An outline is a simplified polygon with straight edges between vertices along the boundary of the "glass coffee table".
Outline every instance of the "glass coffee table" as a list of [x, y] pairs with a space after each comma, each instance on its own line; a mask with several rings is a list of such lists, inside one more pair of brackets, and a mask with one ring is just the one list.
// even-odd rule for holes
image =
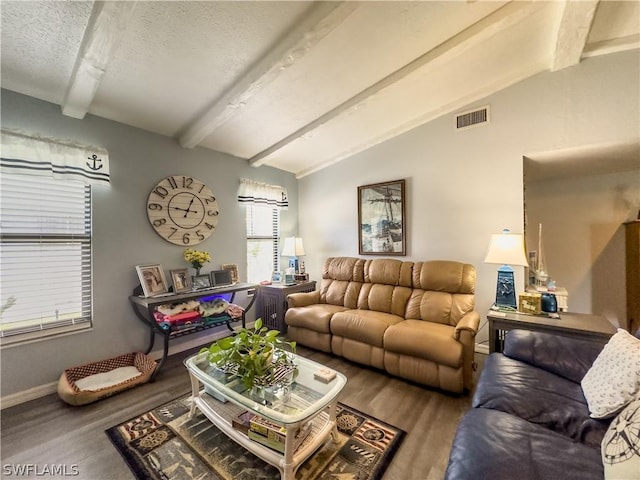
[[[293, 479], [297, 468], [332, 435], [336, 438], [336, 409], [339, 395], [346, 383], [346, 376], [311, 360], [292, 354], [298, 373], [288, 390], [270, 397], [270, 401], [255, 401], [248, 391], [240, 392], [233, 388], [233, 383], [225, 383], [223, 375], [208, 363], [206, 352], [188, 358], [185, 363], [190, 375], [192, 388], [192, 404], [190, 414], [194, 415], [197, 408], [217, 427], [229, 437], [266, 462], [278, 468], [284, 480]], [[241, 429], [234, 420], [240, 417], [246, 418], [256, 414], [271, 423], [282, 427], [281, 434], [284, 438], [284, 445], [280, 444], [281, 452], [266, 446], [250, 438], [246, 430]], [[335, 372], [335, 377], [327, 383], [314, 378], [314, 374], [322, 369]], [[301, 431], [308, 432], [300, 444]]]

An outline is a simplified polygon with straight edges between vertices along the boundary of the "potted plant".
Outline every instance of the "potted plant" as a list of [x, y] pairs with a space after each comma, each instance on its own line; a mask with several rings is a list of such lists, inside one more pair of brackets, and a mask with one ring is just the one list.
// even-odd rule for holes
[[277, 330], [269, 330], [263, 326], [262, 319], [257, 319], [253, 329], [241, 328], [235, 335], [223, 338], [211, 344], [209, 348], [203, 348], [201, 352], [208, 352], [207, 360], [224, 372], [240, 379], [246, 388], [253, 391], [271, 386], [295, 374], [295, 365], [292, 357], [288, 352], [295, 352], [296, 343], [287, 341], [278, 335], [281, 333]]

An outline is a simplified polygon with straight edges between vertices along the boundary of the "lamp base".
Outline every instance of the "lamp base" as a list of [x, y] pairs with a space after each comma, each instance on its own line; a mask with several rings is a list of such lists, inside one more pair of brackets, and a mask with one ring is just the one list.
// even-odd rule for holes
[[289, 268], [293, 269], [293, 273], [299, 273], [299, 265], [298, 258], [296, 257], [290, 257], [289, 262]]
[[496, 299], [495, 303], [498, 308], [507, 308], [515, 310], [517, 309], [517, 305], [515, 291], [515, 282], [513, 269], [507, 265], [504, 265], [498, 269], [496, 295]]

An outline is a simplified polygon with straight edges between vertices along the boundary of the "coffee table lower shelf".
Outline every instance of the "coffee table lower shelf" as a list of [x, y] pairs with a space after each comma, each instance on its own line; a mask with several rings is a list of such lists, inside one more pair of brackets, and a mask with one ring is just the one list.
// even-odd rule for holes
[[[331, 416], [328, 411], [322, 411], [308, 421], [312, 422], [310, 433], [294, 452], [289, 451], [293, 446], [293, 437], [290, 433], [295, 433], [301, 423], [283, 425], [287, 430], [287, 441], [284, 455], [251, 439], [243, 432], [232, 426], [232, 418], [244, 412], [246, 408], [237, 405], [231, 401], [223, 403], [201, 390], [198, 395], [192, 398], [191, 415], [195, 414], [195, 408], [199, 409], [212, 423], [230, 438], [266, 462], [276, 467], [280, 472], [283, 480], [294, 480], [296, 469], [308, 458], [326, 441], [328, 437], [336, 432], [335, 414]], [[330, 406], [335, 410], [335, 405]]]

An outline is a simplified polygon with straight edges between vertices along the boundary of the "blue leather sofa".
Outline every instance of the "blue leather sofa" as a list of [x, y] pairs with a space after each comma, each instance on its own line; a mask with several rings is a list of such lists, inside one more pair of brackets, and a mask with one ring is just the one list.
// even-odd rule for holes
[[465, 415], [457, 428], [450, 454], [445, 480], [475, 480], [480, 479], [503, 480], [597, 480], [604, 479], [604, 469], [601, 457], [601, 442], [612, 419], [600, 420], [591, 418], [580, 382], [604, 346], [598, 343], [536, 332], [513, 330], [506, 335], [504, 352], [491, 354], [485, 363], [472, 402], [472, 408]]

